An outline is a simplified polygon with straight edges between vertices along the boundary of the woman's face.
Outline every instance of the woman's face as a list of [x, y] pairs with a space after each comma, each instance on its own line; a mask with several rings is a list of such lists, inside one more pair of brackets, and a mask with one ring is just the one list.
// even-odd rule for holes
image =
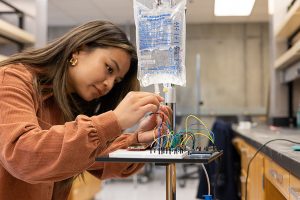
[[72, 93], [75, 92], [82, 98], [87, 101], [90, 101], [105, 95], [112, 89], [115, 84], [121, 81], [129, 70], [131, 57], [125, 50], [118, 48], [112, 47], [107, 48], [97, 48], [91, 51], [85, 51], [83, 50], [73, 54], [73, 58], [77, 59], [75, 66], [70, 66], [68, 70], [69, 79], [68, 82], [69, 86], [68, 90]]

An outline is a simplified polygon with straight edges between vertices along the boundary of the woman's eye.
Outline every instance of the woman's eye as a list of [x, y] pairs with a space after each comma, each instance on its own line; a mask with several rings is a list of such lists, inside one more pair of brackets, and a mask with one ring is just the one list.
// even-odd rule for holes
[[108, 65], [106, 65], [107, 70], [111, 75], [113, 72], [113, 68]]

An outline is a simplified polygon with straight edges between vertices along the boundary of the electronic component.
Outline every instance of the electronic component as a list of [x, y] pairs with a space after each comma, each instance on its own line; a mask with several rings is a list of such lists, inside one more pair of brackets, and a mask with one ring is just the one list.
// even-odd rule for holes
[[128, 147], [127, 148], [128, 151], [142, 151], [147, 149], [150, 145], [145, 143], [135, 143], [137, 144], [133, 144]]
[[168, 148], [156, 148], [148, 149], [146, 148], [150, 147], [145, 144], [134, 144], [136, 145], [132, 145], [126, 149], [122, 149], [116, 150], [116, 151], [109, 154], [110, 159], [111, 158], [150, 158], [179, 159], [188, 157], [189, 158], [205, 158], [213, 156], [214, 153], [218, 153], [216, 147], [212, 146], [204, 148], [201, 150], [198, 148], [194, 150], [188, 150], [181, 148], [172, 149]]
[[152, 150], [136, 151], [129, 151], [125, 149], [120, 149], [113, 152], [109, 153], [109, 157], [112, 158], [153, 158], [172, 159], [180, 159], [184, 158], [188, 155], [188, 151], [161, 151], [155, 150], [157, 151]]
[[216, 147], [214, 146], [208, 146], [210, 147], [206, 147], [202, 149], [200, 148], [196, 148], [196, 150], [192, 150], [188, 151], [189, 157], [190, 158], [196, 158], [211, 157], [214, 153], [218, 152]]
[[189, 155], [198, 154], [208, 154], [210, 155], [214, 153], [215, 152], [217, 152], [217, 150], [216, 146], [208, 146], [210, 147], [201, 148], [201, 147], [194, 149], [196, 150], [191, 150], [189, 151]]

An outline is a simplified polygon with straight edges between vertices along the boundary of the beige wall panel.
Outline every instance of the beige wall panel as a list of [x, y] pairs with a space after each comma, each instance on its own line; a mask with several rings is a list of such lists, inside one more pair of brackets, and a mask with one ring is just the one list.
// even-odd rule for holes
[[[187, 27], [186, 58], [187, 80], [187, 88], [177, 87], [177, 110], [179, 114], [196, 113], [198, 104], [196, 100], [196, 93], [198, 88], [204, 105], [200, 109], [200, 114], [215, 114], [219, 115], [226, 114], [266, 113], [267, 96], [266, 89], [268, 81], [268, 63], [269, 58], [268, 51], [268, 42], [262, 40], [268, 40], [268, 26], [265, 24], [254, 24], [248, 25], [236, 24], [220, 25], [193, 25]], [[201, 72], [200, 81], [196, 80], [196, 55], [200, 53]]]
[[246, 59], [247, 62], [246, 67], [246, 108], [250, 109], [259, 106], [263, 106], [262, 103], [263, 90], [262, 83], [262, 74], [263, 72], [261, 60], [261, 55], [258, 53], [261, 52], [260, 43], [260, 39], [256, 37], [255, 38], [251, 38], [247, 39], [247, 43], [246, 44], [247, 48]]

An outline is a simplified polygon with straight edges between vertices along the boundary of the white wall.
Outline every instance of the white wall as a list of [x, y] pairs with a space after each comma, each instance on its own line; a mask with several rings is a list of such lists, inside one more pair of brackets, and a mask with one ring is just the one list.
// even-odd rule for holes
[[[196, 90], [200, 89], [201, 99], [205, 104], [200, 108], [200, 113], [206, 115], [230, 115], [253, 114], [266, 114], [267, 108], [267, 98], [269, 78], [268, 74], [269, 60], [269, 48], [268, 37], [269, 33], [267, 24], [209, 24], [207, 25], [190, 25], [187, 29], [186, 61], [187, 75], [187, 88], [182, 88], [178, 87], [177, 104], [177, 109], [179, 113], [187, 114], [188, 113], [196, 113], [198, 104], [196, 101]], [[197, 85], [196, 76], [196, 53], [200, 53], [201, 60], [200, 85]]]

